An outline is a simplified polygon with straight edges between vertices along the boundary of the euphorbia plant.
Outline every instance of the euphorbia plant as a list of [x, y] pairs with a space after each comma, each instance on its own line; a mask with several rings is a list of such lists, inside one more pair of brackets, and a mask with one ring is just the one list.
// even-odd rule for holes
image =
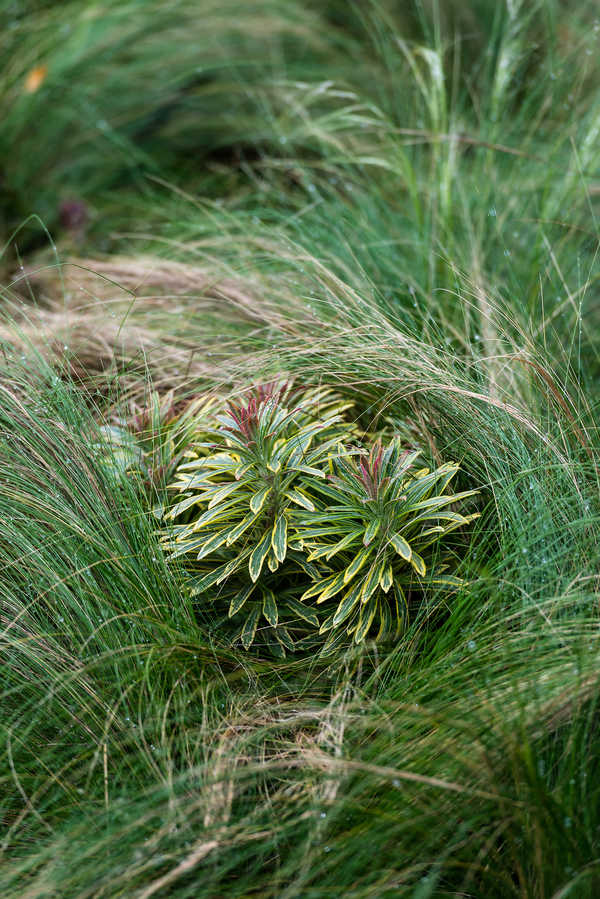
[[[229, 599], [229, 615], [246, 615], [240, 634], [245, 647], [252, 643], [261, 617], [278, 635], [282, 635], [280, 609], [315, 626], [319, 623], [314, 612], [296, 602], [304, 587], [300, 579], [317, 573], [306, 561], [297, 528], [298, 510], [314, 512], [314, 482], [325, 478], [329, 456], [349, 428], [342, 425], [342, 412], [349, 406], [327, 390], [294, 391], [290, 385], [268, 386], [255, 389], [243, 402], [231, 403], [223, 414], [216, 416], [218, 425], [187, 454], [192, 457], [179, 466], [172, 488], [180, 494], [168, 517], [175, 522], [166, 536], [165, 545], [172, 557], [183, 556], [194, 559], [192, 591], [197, 595], [212, 590], [211, 597]], [[272, 574], [285, 565], [279, 573], [279, 591], [272, 590], [266, 571]], [[281, 647], [290, 646], [284, 634]]]
[[459, 467], [450, 462], [434, 470], [412, 468], [419, 452], [403, 452], [398, 440], [393, 440], [385, 448], [379, 439], [368, 454], [347, 452], [334, 455], [330, 461], [331, 472], [327, 481], [315, 484], [319, 510], [311, 515], [305, 515], [301, 532], [309, 560], [322, 567], [324, 574], [306, 590], [302, 598], [304, 602], [329, 603], [335, 598], [336, 606], [321, 626], [321, 632], [333, 631], [329, 643], [337, 642], [342, 627], [358, 643], [365, 639], [374, 622], [379, 623], [377, 638], [399, 633], [406, 620], [406, 588], [412, 585], [422, 588], [429, 584], [443, 584], [454, 587], [461, 581], [445, 573], [443, 564], [437, 564], [434, 572], [429, 572], [425, 557], [429, 549], [452, 531], [472, 520], [476, 515], [462, 515], [448, 507], [476, 493], [471, 490], [453, 494], [446, 492]]
[[287, 384], [257, 387], [241, 402], [231, 403], [208, 427], [204, 416], [171, 485], [177, 497], [167, 517], [172, 523], [165, 531], [163, 544], [173, 558], [184, 558], [192, 594], [220, 604], [234, 624], [236, 636], [247, 649], [260, 629], [261, 639], [280, 655], [293, 648], [297, 639], [314, 646], [319, 634], [327, 634], [324, 652], [352, 637], [358, 644], [372, 632], [381, 638], [399, 634], [407, 620], [407, 589], [421, 591], [434, 584], [455, 588], [459, 583], [436, 552], [436, 564], [431, 567], [431, 547], [476, 516], [459, 514], [450, 507], [475, 493], [471, 490], [453, 494], [447, 489], [459, 466], [449, 463], [431, 471], [414, 467], [419, 452], [404, 452], [398, 438], [385, 446], [377, 439], [369, 452], [353, 445], [361, 435], [343, 416], [349, 405], [328, 390], [297, 390]]

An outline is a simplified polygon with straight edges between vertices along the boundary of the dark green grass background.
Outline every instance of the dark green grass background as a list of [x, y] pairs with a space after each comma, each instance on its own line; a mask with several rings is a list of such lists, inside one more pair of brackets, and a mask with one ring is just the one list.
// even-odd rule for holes
[[[5, 897], [370, 897], [593, 898], [600, 893], [598, 416], [599, 377], [600, 13], [584, 0], [401, 2], [150, 0], [0, 1], [0, 279], [0, 896]], [[422, 442], [425, 458], [460, 461], [464, 486], [480, 489], [482, 516], [473, 527], [459, 570], [469, 585], [453, 596], [428, 594], [399, 645], [342, 652], [332, 665], [293, 657], [284, 663], [229, 647], [210, 608], [193, 608], [161, 550], [151, 507], [161, 494], [160, 478], [146, 490], [106, 459], [102, 426], [144, 407], [153, 389], [182, 401], [208, 390], [224, 394], [281, 373], [305, 383], [326, 382], [352, 398], [365, 425], [387, 419]], [[160, 455], [164, 434], [159, 426], [150, 438]]]

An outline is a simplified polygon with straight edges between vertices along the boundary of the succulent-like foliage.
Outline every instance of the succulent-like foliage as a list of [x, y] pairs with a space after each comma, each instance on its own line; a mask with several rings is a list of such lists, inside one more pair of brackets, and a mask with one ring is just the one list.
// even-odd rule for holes
[[358, 644], [376, 627], [377, 638], [398, 635], [407, 621], [407, 591], [435, 584], [454, 588], [460, 584], [437, 554], [434, 570], [429, 567], [430, 547], [477, 516], [457, 513], [450, 507], [474, 494], [471, 490], [453, 494], [447, 489], [459, 466], [448, 463], [432, 471], [414, 468], [419, 452], [404, 452], [397, 437], [385, 447], [378, 438], [369, 452], [355, 445], [360, 434], [343, 417], [348, 405], [329, 390], [296, 391], [288, 384], [256, 388], [244, 402], [230, 404], [224, 413], [215, 416], [215, 427], [196, 434], [170, 486], [177, 494], [167, 518], [173, 523], [165, 530], [164, 545], [173, 558], [183, 557], [190, 573], [192, 593], [218, 601], [236, 627], [235, 635], [247, 649], [260, 629], [261, 637], [278, 655], [294, 648], [296, 639], [310, 641], [310, 635], [326, 634], [325, 653], [352, 636]]
[[143, 487], [149, 490], [172, 480], [192, 435], [197, 435], [200, 424], [215, 408], [215, 399], [202, 397], [186, 405], [183, 411], [178, 411], [172, 392], [162, 397], [152, 391], [145, 406], [130, 403], [130, 415], [114, 419], [112, 423], [101, 428], [104, 443], [100, 448], [102, 461], [105, 467], [117, 472], [127, 472], [139, 480]]
[[378, 624], [377, 638], [399, 633], [406, 620], [406, 588], [412, 585], [442, 584], [455, 588], [461, 581], [444, 572], [445, 565], [438, 564], [434, 573], [429, 572], [424, 558], [428, 549], [452, 531], [474, 519], [476, 515], [465, 516], [449, 509], [454, 503], [473, 495], [475, 490], [452, 494], [446, 491], [459, 466], [449, 463], [434, 470], [413, 468], [419, 452], [404, 452], [396, 439], [385, 448], [379, 439], [368, 454], [339, 454], [331, 459], [332, 472], [326, 482], [314, 486], [320, 496], [318, 512], [305, 519], [302, 534], [309, 561], [322, 565], [328, 572], [306, 590], [301, 599], [321, 604], [336, 599], [336, 606], [321, 626], [321, 632], [334, 631], [330, 640], [334, 642], [341, 626], [358, 643], [364, 639], [374, 623]]
[[[314, 483], [325, 478], [329, 458], [349, 427], [343, 426], [342, 413], [349, 406], [328, 390], [295, 392], [290, 385], [266, 385], [255, 390], [244, 402], [230, 405], [225, 413], [216, 416], [217, 427], [187, 453], [188, 459], [179, 466], [173, 488], [179, 495], [168, 517], [178, 522], [169, 531], [165, 545], [173, 557], [184, 556], [194, 559], [192, 592], [198, 594], [213, 590], [211, 596], [229, 601], [229, 615], [244, 617], [239, 636], [246, 647], [252, 643], [260, 621], [273, 630], [280, 648], [293, 648], [283, 622], [286, 615], [315, 627], [319, 623], [315, 612], [297, 602], [309, 577], [319, 573], [306, 562], [297, 528], [299, 511], [315, 512]], [[278, 571], [277, 588], [273, 590], [273, 573]]]

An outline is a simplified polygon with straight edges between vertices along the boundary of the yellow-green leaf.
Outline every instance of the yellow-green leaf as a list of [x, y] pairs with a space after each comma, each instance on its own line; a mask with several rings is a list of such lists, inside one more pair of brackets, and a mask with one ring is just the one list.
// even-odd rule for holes
[[317, 603], [319, 604], [334, 596], [344, 588], [344, 572], [340, 572], [333, 580], [323, 591], [317, 599]]
[[304, 592], [300, 598], [301, 602], [320, 594], [339, 576], [334, 574], [314, 583]]
[[380, 575], [385, 566], [385, 563], [379, 564], [376, 563], [371, 567], [363, 584], [361, 596], [361, 603], [365, 604], [379, 585]]
[[239, 484], [236, 482], [226, 484], [214, 493], [209, 502], [207, 508], [211, 509], [218, 505], [224, 499], [235, 490], [239, 488]]
[[367, 605], [362, 607], [358, 625], [354, 634], [354, 640], [357, 644], [363, 641], [366, 636], [373, 621], [377, 608], [377, 602], [373, 600]]
[[352, 531], [343, 538], [339, 542], [329, 549], [327, 549], [326, 556], [326, 560], [328, 561], [336, 554], [344, 549], [358, 537], [361, 531], [357, 529]]
[[253, 513], [258, 513], [262, 508], [270, 492], [271, 488], [267, 486], [253, 494], [250, 500], [250, 508]]
[[271, 538], [270, 532], [266, 532], [263, 536], [260, 541], [251, 554], [249, 561], [249, 570], [250, 576], [253, 582], [257, 580], [260, 574], [262, 567], [264, 561], [270, 548]]
[[360, 597], [361, 589], [361, 584], [358, 584], [351, 587], [340, 602], [333, 618], [333, 626], [337, 626], [347, 619], [356, 605]]
[[379, 582], [382, 589], [385, 593], [388, 593], [393, 583], [393, 572], [391, 563], [387, 563], [381, 570], [379, 578]]
[[414, 569], [420, 576], [424, 576], [426, 573], [426, 566], [424, 561], [422, 557], [417, 553], [413, 551], [411, 559], [411, 563]]
[[412, 554], [412, 550], [408, 542], [399, 534], [396, 534], [391, 537], [391, 544], [399, 555], [408, 562], [411, 562]]
[[320, 627], [319, 632], [320, 636], [328, 632], [327, 631], [331, 630], [333, 626], [333, 620], [334, 616], [330, 615], [323, 621]]
[[202, 498], [201, 495], [194, 495], [183, 500], [176, 504], [168, 513], [167, 517], [171, 519], [175, 518], [184, 511], [193, 505], [201, 502]]
[[381, 523], [379, 519], [374, 519], [376, 520], [371, 521], [365, 530], [363, 541], [364, 545], [368, 546], [376, 535], [380, 527], [380, 523]]
[[316, 611], [309, 606], [306, 606], [293, 597], [288, 597], [285, 601], [288, 610], [297, 615], [304, 620], [316, 627], [318, 626], [319, 620]]
[[228, 617], [231, 617], [237, 613], [243, 606], [255, 588], [255, 584], [252, 583], [234, 597], [232, 598], [229, 609]]
[[249, 614], [244, 625], [241, 635], [241, 641], [245, 649], [249, 648], [253, 641], [255, 636], [260, 615], [260, 606], [256, 605]]
[[231, 513], [231, 504], [226, 504], [206, 511], [194, 522], [193, 527], [194, 533], [200, 530], [208, 524], [230, 517]]
[[197, 555], [197, 560], [201, 560], [221, 546], [226, 540], [229, 530], [230, 529], [225, 529], [206, 540]]
[[249, 548], [235, 556], [225, 565], [223, 574], [217, 582], [219, 584], [233, 574], [250, 555], [251, 551]]
[[217, 583], [224, 573], [226, 566], [224, 565], [214, 569], [213, 569], [202, 577], [192, 582], [191, 589], [191, 595], [195, 596], [205, 591]]
[[372, 552], [371, 548], [367, 547], [359, 552], [357, 555], [347, 568], [344, 575], [344, 583], [348, 583], [357, 573], [367, 561]]
[[276, 638], [281, 645], [287, 649], [292, 652], [294, 651], [294, 643], [287, 629], [281, 625], [276, 628], [275, 634]]
[[289, 500], [307, 510], [312, 512], [316, 511], [313, 503], [305, 494], [298, 490], [290, 490], [284, 494]]
[[273, 527], [272, 538], [272, 547], [275, 555], [279, 562], [283, 562], [285, 558], [287, 550], [287, 531], [288, 527], [287, 523], [287, 519], [284, 514], [281, 514], [276, 521]]
[[256, 519], [256, 515], [251, 513], [250, 513], [237, 525], [230, 531], [226, 541], [228, 546], [236, 542], [239, 538], [252, 524]]
[[278, 623], [278, 611], [277, 606], [273, 592], [268, 590], [263, 593], [263, 607], [262, 605], [263, 614], [266, 619], [272, 626], [276, 627]]

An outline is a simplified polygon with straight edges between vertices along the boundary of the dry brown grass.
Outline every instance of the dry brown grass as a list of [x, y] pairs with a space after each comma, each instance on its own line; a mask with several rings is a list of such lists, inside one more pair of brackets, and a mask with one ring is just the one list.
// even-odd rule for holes
[[[213, 332], [202, 328], [202, 320], [217, 316], [223, 322], [243, 331], [270, 327], [277, 316], [272, 307], [261, 299], [256, 285], [221, 275], [204, 267], [144, 256], [104, 259], [74, 259], [61, 266], [30, 266], [19, 273], [5, 293], [12, 320], [0, 326], [0, 340], [19, 353], [26, 354], [33, 350], [60, 364], [66, 364], [74, 377], [88, 386], [105, 387], [117, 373], [121, 374], [119, 388], [121, 394], [138, 395], [146, 390], [143, 374], [147, 373], [156, 389], [163, 393], [176, 386], [184, 391], [186, 383], [222, 382], [223, 375], [214, 359]], [[218, 348], [222, 352], [229, 350], [234, 357], [236, 348], [225, 339]]]

